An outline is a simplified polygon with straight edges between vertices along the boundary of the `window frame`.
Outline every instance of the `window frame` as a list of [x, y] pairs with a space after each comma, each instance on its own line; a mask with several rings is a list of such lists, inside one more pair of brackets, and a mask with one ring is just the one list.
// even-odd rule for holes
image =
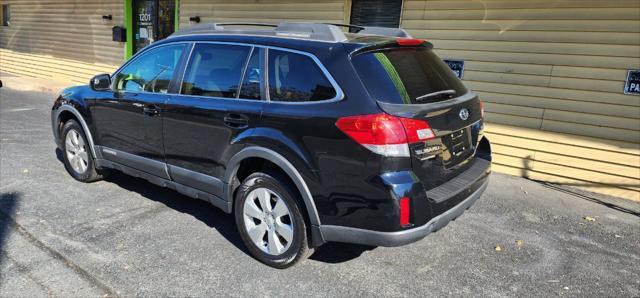
[[265, 54], [266, 50], [265, 49], [252, 46], [251, 50], [248, 56], [241, 74], [240, 81], [238, 87], [237, 93], [236, 100], [247, 100], [267, 102], [269, 101], [265, 92], [266, 80], [267, 78], [265, 73], [261, 73], [260, 77], [260, 95], [261, 99], [258, 100], [254, 99], [240, 98], [240, 95], [244, 86], [244, 82], [245, 76], [249, 66], [250, 61], [253, 55], [257, 50], [257, 55], [260, 55], [259, 60], [259, 66], [261, 70], [267, 69], [265, 66], [267, 62], [265, 60], [266, 56]]
[[[239, 98], [240, 92], [242, 88], [244, 76], [253, 53], [256, 49], [256, 47], [252, 45], [246, 44], [231, 43], [221, 42], [220, 43], [214, 42], [191, 42], [191, 48], [189, 52], [189, 56], [185, 59], [183, 64], [180, 69], [179, 69], [181, 73], [179, 74], [180, 80], [176, 82], [177, 90], [169, 94], [176, 94], [174, 95], [193, 97], [208, 98], [212, 98], [230, 100], [252, 101], [255, 102], [264, 102], [268, 101], [266, 98], [258, 100], [254, 99], [249, 99]], [[182, 88], [187, 70], [197, 44], [211, 44], [234, 45], [238, 45], [248, 47], [250, 48], [242, 69], [237, 91], [236, 98], [220, 97], [201, 95], [182, 94]], [[264, 75], [261, 79], [261, 95], [264, 87]], [[261, 67], [263, 66], [261, 61]]]
[[[266, 96], [269, 102], [275, 103], [294, 104], [303, 104], [324, 103], [329, 102], [338, 101], [343, 99], [344, 95], [342, 91], [337, 83], [333, 78], [328, 71], [316, 56], [310, 53], [302, 51], [284, 48], [267, 46], [265, 51], [265, 55], [264, 59], [265, 63], [265, 87]], [[297, 54], [311, 58], [319, 68], [332, 87], [336, 92], [336, 94], [333, 98], [315, 101], [272, 101], [270, 98], [269, 77], [268, 75], [270, 70], [269, 67], [269, 50], [277, 50]]]
[[[351, 14], [349, 17], [349, 24], [352, 24], [362, 26], [375, 26], [384, 27], [397, 28], [401, 26], [403, 19], [403, 13], [405, 6], [405, 1], [399, 1], [400, 3], [399, 8], [394, 5], [394, 9], [393, 14], [396, 8], [398, 15], [396, 20], [394, 17], [394, 23], [390, 26], [384, 26], [379, 24], [375, 24], [375, 22], [370, 22], [376, 17], [368, 16], [369, 18], [364, 19], [364, 23], [362, 22], [357, 22], [358, 20], [353, 18], [358, 15], [354, 11], [354, 7], [356, 12], [359, 10], [360, 6], [368, 7], [372, 7], [371, 3], [369, 3], [365, 0], [352, 0], [350, 7]], [[384, 10], [384, 4], [381, 4], [380, 7], [375, 8]], [[389, 5], [395, 4], [397, 3], [389, 3]]]
[[[175, 86], [180, 73], [183, 73], [185, 68], [185, 63], [184, 63], [186, 55], [190, 55], [193, 49], [193, 43], [189, 42], [173, 42], [154, 46], [148, 46], [134, 55], [134, 56], [118, 68], [115, 72], [111, 74], [111, 83], [110, 87], [111, 91], [121, 94], [125, 93], [140, 94], [146, 94], [167, 95], [174, 94]], [[134, 91], [120, 90], [116, 89], [116, 81], [113, 79], [128, 66], [138, 60], [146, 53], [161, 47], [177, 45], [178, 44], [184, 44], [186, 45], [178, 61], [170, 82], [167, 93], [163, 93], [144, 91]]]
[[[183, 96], [205, 98], [213, 98], [223, 100], [230, 100], [250, 102], [266, 102], [272, 104], [299, 105], [314, 104], [321, 104], [331, 102], [340, 101], [344, 99], [344, 93], [338, 84], [326, 68], [314, 54], [308, 52], [280, 47], [256, 44], [236, 42], [210, 41], [191, 41], [192, 46], [188, 56], [179, 70], [183, 73], [179, 74], [180, 79], [177, 83], [179, 87], [177, 92], [168, 92], [172, 94]], [[260, 100], [239, 98], [240, 91], [236, 98], [228, 98], [197, 95], [188, 95], [180, 93], [186, 71], [187, 66], [193, 54], [193, 50], [196, 44], [209, 44], [236, 45], [252, 47], [252, 52], [258, 49], [262, 49], [263, 58], [261, 65], [263, 72], [262, 76], [261, 93], [264, 93], [264, 98]], [[269, 96], [268, 65], [268, 50], [270, 49], [291, 52], [309, 57], [314, 61], [336, 92], [336, 94], [333, 98], [319, 101], [291, 102], [275, 101], [271, 101]], [[239, 91], [241, 90], [244, 76], [251, 55], [248, 55], [240, 80]]]
[[2, 21], [2, 27], [10, 27], [11, 25], [11, 9], [10, 4], [6, 3], [7, 4], [2, 4], [0, 8], [2, 15], [0, 16]]

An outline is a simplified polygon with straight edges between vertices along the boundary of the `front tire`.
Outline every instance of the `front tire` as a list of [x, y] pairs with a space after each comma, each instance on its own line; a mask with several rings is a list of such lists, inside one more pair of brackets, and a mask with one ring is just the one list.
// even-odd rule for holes
[[81, 126], [74, 120], [69, 120], [63, 126], [61, 135], [62, 141], [62, 152], [64, 164], [67, 171], [74, 179], [83, 182], [91, 182], [102, 179], [103, 175], [97, 171], [89, 143]]
[[283, 178], [276, 174], [257, 172], [247, 177], [237, 191], [234, 207], [235, 218], [237, 227], [242, 240], [252, 256], [258, 260], [272, 267], [280, 269], [290, 267], [308, 256], [312, 250], [309, 246], [306, 223], [296, 198], [298, 194]]

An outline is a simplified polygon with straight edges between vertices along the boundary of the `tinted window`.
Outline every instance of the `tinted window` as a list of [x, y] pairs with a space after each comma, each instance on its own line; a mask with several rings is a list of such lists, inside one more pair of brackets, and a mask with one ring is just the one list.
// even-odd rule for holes
[[236, 98], [238, 88], [243, 70], [251, 48], [246, 46], [211, 44], [197, 44], [194, 49], [189, 61], [182, 85], [181, 94], [194, 95], [229, 98]]
[[[437, 55], [427, 48], [394, 48], [358, 55], [353, 58], [353, 63], [370, 93], [377, 100], [385, 102], [410, 104], [436, 102], [463, 95], [467, 90], [463, 84], [452, 71]], [[424, 96], [438, 91], [445, 91], [434, 95]]]
[[166, 93], [168, 90], [170, 82], [173, 76], [175, 68], [186, 46], [182, 44], [163, 46], [147, 51], [133, 61], [118, 73], [115, 79], [115, 86], [117, 90], [136, 92], [145, 91], [145, 92]]
[[243, 99], [261, 99], [261, 85], [262, 73], [260, 65], [260, 50], [256, 48], [253, 52], [251, 57], [248, 63], [243, 80], [239, 97]]
[[270, 99], [274, 101], [303, 102], [324, 100], [334, 98], [336, 93], [329, 81], [319, 67], [310, 57], [295, 53], [285, 51], [273, 50], [269, 50], [268, 58], [269, 62], [269, 89]]

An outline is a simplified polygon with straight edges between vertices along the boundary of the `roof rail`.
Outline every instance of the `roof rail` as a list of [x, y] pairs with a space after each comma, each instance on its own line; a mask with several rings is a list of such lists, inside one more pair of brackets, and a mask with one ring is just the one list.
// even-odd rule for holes
[[350, 29], [357, 29], [354, 33], [374, 35], [378, 35], [395, 37], [399, 37], [412, 38], [408, 32], [401, 28], [378, 27], [370, 26], [364, 26], [348, 24], [324, 23], [330, 25], [341, 27], [346, 27]]
[[281, 36], [301, 37], [328, 41], [339, 42], [347, 39], [342, 30], [333, 25], [318, 23], [292, 22], [281, 22], [276, 29], [276, 35]]
[[412, 36], [405, 30], [401, 28], [376, 27], [364, 27], [364, 30], [362, 30], [356, 33], [363, 34], [374, 35], [378, 35], [394, 37], [408, 38], [412, 38]]
[[[278, 36], [300, 38], [305, 38], [324, 41], [340, 42], [348, 39], [339, 27], [345, 27], [359, 30], [355, 33], [373, 35], [379, 35], [397, 37], [411, 37], [405, 30], [398, 28], [372, 27], [346, 24], [319, 23], [301, 22], [282, 22], [278, 24], [233, 22], [234, 23], [208, 23], [195, 25], [175, 32], [170, 37], [198, 34], [250, 34], [272, 36]], [[230, 29], [225, 26], [243, 26], [266, 27], [274, 28], [274, 30], [246, 29], [236, 28]]]
[[279, 25], [267, 23], [263, 23], [237, 22], [227, 22], [225, 23], [216, 23], [217, 26], [222, 27], [223, 30], [224, 28], [224, 26], [249, 26], [268, 27], [276, 27]]
[[324, 24], [336, 26], [341, 27], [346, 27], [350, 29], [354, 29], [358, 30], [354, 33], [357, 33], [365, 29], [367, 27], [362, 26], [349, 24], [335, 23], [324, 23]]
[[353, 33], [373, 35], [389, 36], [394, 37], [412, 38], [412, 36], [405, 30], [401, 28], [380, 27], [372, 26], [364, 26], [348, 24], [332, 23], [326, 23], [324, 24], [348, 28], [358, 30]]
[[232, 23], [209, 23], [197, 24], [178, 31], [172, 34], [171, 36], [177, 36], [193, 34], [201, 34], [208, 33], [225, 30], [225, 26], [248, 26], [271, 27], [278, 27], [274, 24], [260, 23], [246, 23], [234, 22]]

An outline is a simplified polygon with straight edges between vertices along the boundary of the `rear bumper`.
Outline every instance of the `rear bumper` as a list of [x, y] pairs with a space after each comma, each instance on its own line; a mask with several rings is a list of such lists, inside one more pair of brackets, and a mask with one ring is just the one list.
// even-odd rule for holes
[[325, 225], [321, 225], [320, 229], [322, 236], [325, 241], [330, 241], [389, 247], [405, 245], [420, 240], [432, 232], [436, 231], [445, 226], [451, 221], [455, 219], [478, 200], [488, 185], [488, 176], [484, 176], [481, 186], [479, 187], [458, 204], [430, 220], [426, 224], [411, 229], [393, 232], [384, 232], [341, 226]]

